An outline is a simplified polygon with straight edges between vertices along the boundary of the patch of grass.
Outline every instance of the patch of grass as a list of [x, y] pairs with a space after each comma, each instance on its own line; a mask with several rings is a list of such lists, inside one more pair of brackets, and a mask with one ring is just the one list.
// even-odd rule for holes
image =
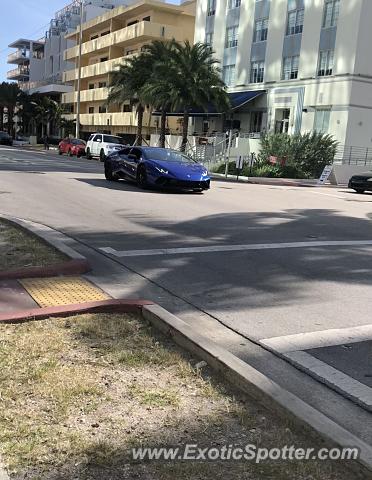
[[205, 463], [176, 461], [169, 463], [134, 462], [130, 455], [130, 448], [197, 443], [204, 446], [253, 443], [267, 447], [290, 444], [313, 447], [311, 441], [292, 432], [285, 423], [274, 417], [255, 403], [218, 381], [208, 367], [195, 368], [197, 361], [175, 347], [170, 340], [157, 334], [139, 318], [133, 315], [85, 315], [64, 319], [53, 319], [16, 325], [0, 325], [0, 383], [1, 387], [0, 432], [0, 447], [3, 458], [11, 473], [11, 480], [55, 480], [64, 478], [84, 480], [131, 480], [135, 478], [154, 480], [214, 480], [218, 479], [277, 480], [341, 480], [351, 478], [346, 469], [326, 462], [298, 462], [255, 465], [250, 463], [228, 462]]
[[8, 270], [26, 267], [37, 266], [46, 266], [61, 263], [67, 259], [61, 254], [56, 250], [39, 240], [36, 236], [29, 234], [24, 230], [13, 225], [5, 221], [0, 220], [0, 270]]

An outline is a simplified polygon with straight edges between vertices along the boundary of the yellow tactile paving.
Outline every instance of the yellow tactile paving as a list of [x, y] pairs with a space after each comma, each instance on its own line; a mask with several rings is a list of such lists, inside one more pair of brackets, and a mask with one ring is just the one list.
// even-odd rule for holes
[[52, 278], [46, 278], [24, 279], [19, 281], [35, 301], [42, 307], [47, 307], [74, 304], [95, 301], [106, 300], [111, 298], [88, 281], [80, 277], [54, 277]]

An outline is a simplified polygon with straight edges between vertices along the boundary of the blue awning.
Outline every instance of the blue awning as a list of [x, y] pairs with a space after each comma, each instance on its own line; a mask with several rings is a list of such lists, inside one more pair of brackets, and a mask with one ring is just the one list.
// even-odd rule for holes
[[[249, 90], [251, 91], [246, 91], [230, 93], [228, 94], [230, 99], [231, 105], [230, 112], [238, 111], [237, 110], [253, 100], [258, 97], [262, 95], [267, 92], [264, 90]], [[208, 109], [208, 111], [204, 111], [200, 109], [191, 109], [189, 113], [191, 117], [206, 116], [218, 116], [223, 114], [217, 111], [212, 105]], [[167, 116], [183, 116], [183, 112], [175, 112], [173, 113], [167, 113]], [[155, 116], [160, 116], [160, 112], [156, 111], [152, 113]]]

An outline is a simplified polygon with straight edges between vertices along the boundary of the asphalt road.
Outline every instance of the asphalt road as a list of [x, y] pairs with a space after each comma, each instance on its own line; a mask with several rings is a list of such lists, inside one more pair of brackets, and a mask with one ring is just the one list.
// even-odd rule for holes
[[[147, 281], [183, 301], [191, 308], [211, 316], [235, 331], [276, 351], [276, 345], [286, 342], [292, 335], [316, 333], [319, 338], [306, 346], [297, 346], [294, 350], [316, 349], [329, 346], [321, 338], [324, 332], [347, 329], [371, 324], [372, 298], [372, 194], [358, 195], [345, 189], [325, 188], [298, 188], [213, 182], [211, 191], [203, 194], [171, 193], [143, 190], [125, 182], [111, 183], [104, 180], [102, 163], [59, 156], [55, 153], [39, 153], [0, 147], [0, 212], [33, 220], [53, 227], [108, 256], [131, 271], [140, 274], [142, 281], [126, 286], [126, 294], [137, 298], [147, 295], [146, 285]], [[178, 308], [177, 314], [188, 319], [189, 310]], [[336, 345], [338, 332], [331, 343]], [[368, 339], [358, 335], [358, 341]], [[161, 296], [155, 299], [162, 304]]]

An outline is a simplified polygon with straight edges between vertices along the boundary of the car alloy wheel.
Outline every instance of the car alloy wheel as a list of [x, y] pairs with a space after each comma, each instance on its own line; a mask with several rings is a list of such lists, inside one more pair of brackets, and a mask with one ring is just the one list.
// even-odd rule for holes
[[105, 162], [104, 171], [106, 180], [111, 181], [118, 181], [118, 179], [117, 175], [113, 174], [111, 164]]

